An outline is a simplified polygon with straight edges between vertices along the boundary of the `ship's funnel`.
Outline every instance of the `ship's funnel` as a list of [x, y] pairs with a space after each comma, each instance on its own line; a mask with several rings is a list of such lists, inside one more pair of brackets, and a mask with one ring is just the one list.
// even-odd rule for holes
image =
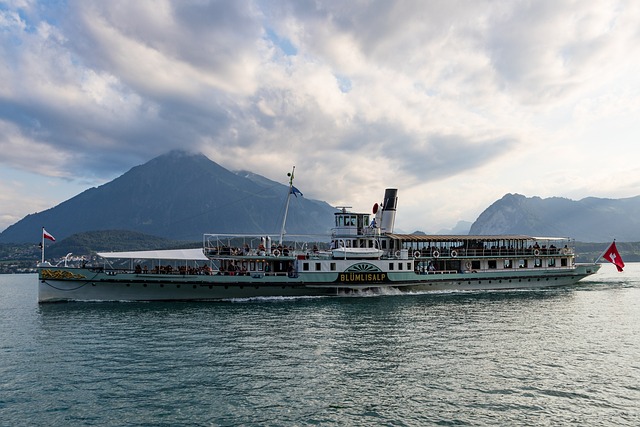
[[381, 232], [393, 233], [396, 212], [397, 200], [397, 189], [386, 189], [382, 206], [382, 211], [380, 216], [380, 220], [379, 224]]

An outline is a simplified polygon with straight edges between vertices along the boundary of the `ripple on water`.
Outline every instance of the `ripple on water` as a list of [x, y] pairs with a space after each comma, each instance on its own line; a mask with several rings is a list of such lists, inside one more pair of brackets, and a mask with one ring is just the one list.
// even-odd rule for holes
[[369, 295], [364, 297], [252, 299], [205, 303], [114, 303], [37, 305], [29, 282], [0, 281], [0, 322], [0, 424], [13, 425], [333, 425], [624, 425], [639, 426], [640, 386], [640, 352], [636, 337], [640, 336], [640, 281], [633, 277], [621, 284], [606, 270], [602, 280], [569, 289], [403, 295]]

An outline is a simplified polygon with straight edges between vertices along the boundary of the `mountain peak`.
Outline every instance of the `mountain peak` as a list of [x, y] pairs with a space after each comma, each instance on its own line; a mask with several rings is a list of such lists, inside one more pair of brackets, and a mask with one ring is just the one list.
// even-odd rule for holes
[[623, 236], [626, 241], [640, 241], [640, 196], [624, 199], [600, 199], [591, 197], [576, 201], [560, 197], [541, 198], [537, 197], [527, 197], [517, 194], [507, 194], [487, 208], [471, 226], [470, 234], [484, 235], [491, 234], [523, 234], [535, 236], [568, 236], [583, 242], [607, 242], [615, 236]]
[[[103, 230], [128, 230], [171, 239], [200, 241], [203, 233], [276, 233], [279, 229], [287, 190], [286, 186], [254, 174], [243, 176], [225, 169], [202, 154], [174, 150], [133, 168], [116, 179], [97, 188], [92, 188], [48, 210], [27, 216], [1, 233], [0, 242], [39, 242], [42, 224], [60, 239], [79, 232]], [[287, 226], [288, 232], [299, 234], [326, 234], [332, 225], [334, 209], [327, 204], [300, 197], [296, 202], [297, 208], [290, 211]]]

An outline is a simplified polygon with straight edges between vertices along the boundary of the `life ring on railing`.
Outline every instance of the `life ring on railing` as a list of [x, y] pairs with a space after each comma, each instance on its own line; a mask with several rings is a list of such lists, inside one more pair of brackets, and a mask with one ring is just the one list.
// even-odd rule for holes
[[440, 255], [439, 251], [435, 250], [432, 254], [434, 258], [438, 258]]
[[400, 252], [399, 250], [395, 252], [395, 254], [396, 258], [400, 258], [401, 253]]
[[538, 256], [540, 253], [539, 249], [534, 249], [534, 250], [533, 252], [535, 256]]
[[420, 257], [421, 254], [419, 250], [418, 252], [417, 249], [414, 253], [414, 257], [416, 258]]
[[451, 252], [451, 257], [455, 258], [456, 256], [457, 258], [458, 253], [457, 255], [457, 251], [453, 250]]
[[467, 261], [465, 264], [466, 269], [469, 270], [470, 270], [472, 266], [471, 262]]
[[567, 254], [569, 253], [569, 249], [567, 248], [563, 248], [562, 250], [562, 254], [566, 255]]
[[277, 249], [276, 248], [273, 252], [272, 251], [273, 255], [277, 257], [278, 256], [280, 255], [280, 251]]

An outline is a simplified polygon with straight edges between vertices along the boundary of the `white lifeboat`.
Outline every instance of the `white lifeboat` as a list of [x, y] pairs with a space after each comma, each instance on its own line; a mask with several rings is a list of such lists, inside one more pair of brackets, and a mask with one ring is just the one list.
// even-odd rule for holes
[[380, 258], [384, 251], [376, 248], [366, 248], [340, 247], [332, 249], [332, 257], [340, 259], [375, 259]]

